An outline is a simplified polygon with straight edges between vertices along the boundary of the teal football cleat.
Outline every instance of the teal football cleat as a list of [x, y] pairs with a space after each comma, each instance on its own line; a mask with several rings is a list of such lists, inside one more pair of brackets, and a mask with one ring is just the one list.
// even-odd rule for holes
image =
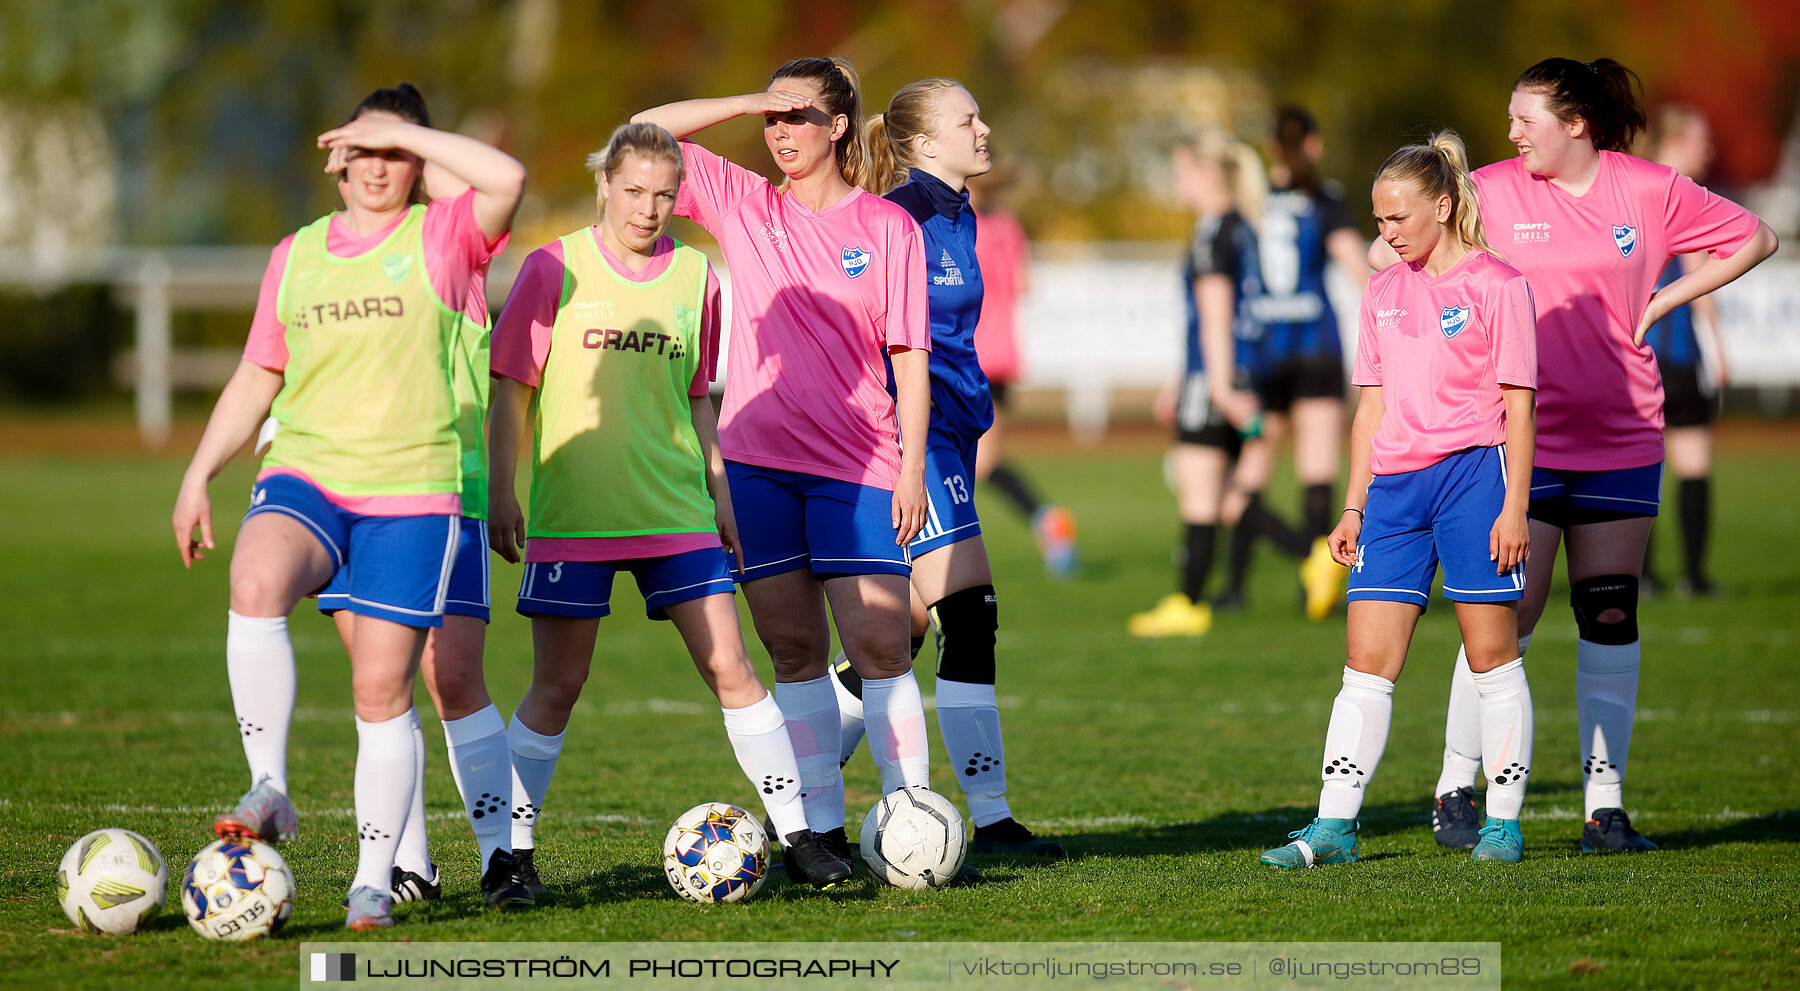
[[1518, 819], [1498, 819], [1490, 816], [1479, 832], [1479, 838], [1471, 853], [1471, 859], [1479, 861], [1519, 862], [1523, 855], [1523, 840]]
[[1261, 857], [1261, 862], [1282, 869], [1291, 869], [1356, 862], [1357, 854], [1356, 831], [1360, 824], [1354, 820], [1315, 818], [1309, 825], [1288, 834], [1293, 843], [1267, 851]]

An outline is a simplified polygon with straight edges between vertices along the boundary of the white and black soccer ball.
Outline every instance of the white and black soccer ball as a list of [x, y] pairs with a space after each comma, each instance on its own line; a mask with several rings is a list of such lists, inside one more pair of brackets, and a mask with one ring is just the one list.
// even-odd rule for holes
[[744, 809], [731, 804], [715, 802], [699, 805], [682, 814], [669, 830], [664, 843], [664, 868], [671, 887], [684, 898], [701, 903], [744, 901], [754, 896], [767, 878], [770, 858], [770, 843], [757, 818]]
[[161, 911], [167, 900], [167, 869], [162, 855], [146, 837], [123, 828], [105, 828], [89, 833], [72, 845], [61, 860], [55, 880], [58, 899], [69, 920], [90, 933], [129, 934], [146, 927]]
[[283, 927], [294, 907], [295, 886], [290, 871], [282, 858], [272, 847], [261, 842], [220, 839], [199, 851], [185, 874], [181, 890], [182, 905], [190, 926], [206, 939], [240, 941], [273, 935]]
[[863, 858], [875, 876], [897, 887], [915, 889], [941, 887], [956, 879], [967, 851], [967, 832], [960, 812], [951, 801], [925, 788], [902, 788], [887, 795], [865, 816], [860, 837]]

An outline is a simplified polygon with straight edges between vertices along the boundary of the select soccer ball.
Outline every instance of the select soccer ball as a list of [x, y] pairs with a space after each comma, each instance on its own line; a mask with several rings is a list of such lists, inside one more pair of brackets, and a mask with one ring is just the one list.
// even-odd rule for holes
[[758, 820], [749, 812], [732, 804], [714, 802], [696, 806], [679, 817], [668, 832], [664, 846], [664, 868], [670, 884], [681, 897], [700, 903], [743, 901], [753, 897], [767, 878], [771, 846]]
[[60, 863], [55, 882], [59, 901], [69, 920], [90, 933], [131, 934], [147, 926], [166, 904], [168, 875], [164, 859], [151, 842], [138, 833], [119, 828], [107, 828], [88, 833], [68, 849]]
[[943, 886], [955, 879], [967, 852], [967, 833], [959, 810], [945, 797], [923, 788], [903, 788], [886, 795], [865, 817], [861, 832], [862, 857], [876, 876], [899, 888], [920, 889]]
[[181, 889], [182, 905], [190, 926], [206, 939], [240, 941], [272, 935], [282, 928], [294, 908], [294, 884], [286, 863], [272, 847], [261, 842], [220, 839], [200, 850], [187, 870]]

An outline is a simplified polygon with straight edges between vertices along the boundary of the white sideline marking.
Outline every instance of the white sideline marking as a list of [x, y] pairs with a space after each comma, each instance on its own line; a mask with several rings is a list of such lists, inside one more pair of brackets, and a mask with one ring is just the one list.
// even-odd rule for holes
[[[135, 805], [120, 803], [50, 803], [16, 802], [10, 799], [0, 799], [0, 808], [36, 809], [68, 813], [94, 813], [99, 812], [129, 815], [214, 816], [230, 809], [231, 805], [183, 806]], [[654, 821], [643, 817], [616, 814], [564, 814], [557, 811], [552, 818], [559, 820], [614, 824], [641, 825], [650, 824]], [[299, 808], [296, 813], [304, 820], [310, 817], [353, 820], [355, 816], [354, 808], [311, 809]], [[447, 811], [427, 812], [427, 819], [434, 821], [463, 821], [466, 817], [464, 811]]]

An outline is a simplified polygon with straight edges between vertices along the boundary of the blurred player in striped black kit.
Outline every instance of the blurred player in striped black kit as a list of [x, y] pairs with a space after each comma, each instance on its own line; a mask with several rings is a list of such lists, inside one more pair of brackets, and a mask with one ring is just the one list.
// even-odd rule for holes
[[[1259, 330], [1242, 304], [1261, 292], [1256, 229], [1266, 194], [1266, 177], [1252, 148], [1216, 131], [1177, 146], [1171, 155], [1178, 200], [1199, 214], [1182, 274], [1186, 315], [1184, 331], [1184, 376], [1157, 397], [1158, 417], [1176, 428], [1167, 461], [1182, 523], [1178, 587], [1149, 610], [1128, 618], [1128, 632], [1139, 637], [1200, 636], [1210, 630], [1214, 616], [1204, 596], [1221, 521], [1242, 530], [1256, 526], [1253, 514], [1265, 514], [1241, 480], [1246, 475], [1263, 476], [1269, 456], [1267, 442], [1255, 435], [1261, 408], [1250, 386], [1256, 359], [1255, 338]], [[1283, 526], [1291, 550], [1303, 548], [1306, 542]]]
[[[1676, 588], [1684, 594], [1707, 596], [1714, 591], [1704, 565], [1711, 504], [1710, 471], [1718, 390], [1724, 385], [1728, 373], [1717, 321], [1717, 307], [1708, 295], [1674, 309], [1651, 328], [1644, 342], [1654, 350], [1664, 389], [1665, 455], [1677, 484], [1677, 513], [1684, 570]], [[1673, 103], [1660, 109], [1653, 123], [1649, 158], [1699, 182], [1709, 169], [1714, 152], [1708, 120], [1695, 108]], [[1670, 260], [1658, 281], [1658, 291], [1699, 263], [1700, 257], [1689, 255]], [[1648, 551], [1643, 581], [1646, 593], [1663, 587], [1650, 570]]]
[[1293, 435], [1296, 476], [1302, 488], [1301, 546], [1263, 510], [1261, 498], [1273, 461], [1251, 464], [1260, 471], [1244, 480], [1248, 491], [1247, 525], [1239, 526], [1233, 535], [1228, 586], [1215, 603], [1224, 608], [1241, 607], [1251, 548], [1256, 539], [1265, 536], [1286, 552], [1306, 558], [1301, 572], [1307, 591], [1306, 608], [1310, 619], [1322, 620], [1338, 600], [1344, 576], [1321, 539], [1334, 526], [1332, 486], [1339, 472], [1344, 424], [1344, 370], [1338, 321], [1326, 290], [1326, 268], [1334, 259], [1359, 289], [1367, 277], [1366, 244], [1336, 186], [1319, 175], [1317, 164], [1323, 143], [1311, 114], [1290, 106], [1279, 111], [1270, 145], [1273, 160], [1271, 189], [1258, 234], [1261, 292], [1243, 302], [1249, 317], [1259, 325], [1255, 387], [1264, 409], [1261, 426], [1271, 455], [1284, 437]]

